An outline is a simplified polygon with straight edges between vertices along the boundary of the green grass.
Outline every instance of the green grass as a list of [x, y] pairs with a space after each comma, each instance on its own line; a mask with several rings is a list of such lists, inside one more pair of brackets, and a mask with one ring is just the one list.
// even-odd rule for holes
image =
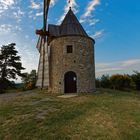
[[140, 140], [140, 94], [136, 92], [125, 92], [109, 90], [102, 89], [91, 95], [81, 95], [77, 97], [68, 99], [62, 99], [55, 96], [46, 95], [48, 94], [39, 93], [39, 91], [31, 91], [35, 94], [27, 94], [20, 96], [16, 96], [15, 98], [5, 99], [0, 98], [0, 140]]

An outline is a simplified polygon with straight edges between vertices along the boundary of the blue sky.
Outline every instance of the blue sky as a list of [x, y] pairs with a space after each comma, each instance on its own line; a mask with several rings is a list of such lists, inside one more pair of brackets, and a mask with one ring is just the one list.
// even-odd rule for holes
[[[96, 40], [95, 50], [96, 68], [96, 76], [99, 76], [103, 74], [124, 73], [132, 73], [134, 69], [140, 71], [140, 0], [77, 0], [71, 0], [71, 6], [77, 17], [84, 27], [88, 34]], [[32, 69], [37, 69], [39, 54], [36, 48], [37, 38], [35, 34], [35, 30], [42, 27], [42, 4], [43, 0], [0, 0], [0, 45], [7, 44], [13, 42], [17, 43], [17, 48], [22, 58], [23, 65], [26, 69], [26, 71], [30, 71]], [[51, 24], [59, 24], [68, 10], [69, 9], [69, 5], [66, 0], [52, 0], [52, 1], [49, 13], [48, 22]]]

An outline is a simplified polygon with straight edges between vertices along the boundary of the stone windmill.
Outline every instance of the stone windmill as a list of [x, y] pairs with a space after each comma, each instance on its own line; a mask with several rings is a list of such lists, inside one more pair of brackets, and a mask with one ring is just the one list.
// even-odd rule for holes
[[[44, 26], [43, 30], [37, 30], [37, 34], [39, 34], [40, 35], [37, 47], [39, 50], [40, 54], [40, 58], [38, 70], [38, 74], [37, 87], [46, 88], [51, 92], [54, 93], [85, 93], [94, 92], [95, 90], [95, 69], [94, 52], [94, 48], [95, 40], [90, 37], [87, 34], [70, 7], [69, 10], [64, 19], [60, 25], [55, 25], [49, 24], [48, 29], [48, 31], [46, 31], [46, 23], [50, 0], [46, 1], [44, 0]], [[47, 41], [46, 39], [47, 36]]]

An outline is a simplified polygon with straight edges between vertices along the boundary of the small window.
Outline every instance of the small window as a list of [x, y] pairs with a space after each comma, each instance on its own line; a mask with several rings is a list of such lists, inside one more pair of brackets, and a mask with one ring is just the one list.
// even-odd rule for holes
[[73, 48], [72, 45], [67, 45], [67, 53], [72, 53], [73, 52]]

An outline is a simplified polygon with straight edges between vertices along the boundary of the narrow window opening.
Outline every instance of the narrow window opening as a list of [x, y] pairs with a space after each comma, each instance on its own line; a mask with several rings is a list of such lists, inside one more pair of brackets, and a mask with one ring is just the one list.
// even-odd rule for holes
[[67, 45], [67, 53], [72, 53], [73, 51], [73, 46], [71, 45]]

